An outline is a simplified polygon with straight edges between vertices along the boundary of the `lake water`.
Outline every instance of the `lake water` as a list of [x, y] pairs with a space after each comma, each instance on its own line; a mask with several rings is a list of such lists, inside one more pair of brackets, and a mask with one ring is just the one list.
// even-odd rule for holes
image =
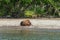
[[0, 32], [0, 40], [60, 40], [60, 30], [56, 29], [57, 30], [49, 29], [36, 29], [32, 30], [31, 28], [31, 30], [27, 29], [28, 30], [5, 30], [7, 31], [3, 30], [3, 32]]

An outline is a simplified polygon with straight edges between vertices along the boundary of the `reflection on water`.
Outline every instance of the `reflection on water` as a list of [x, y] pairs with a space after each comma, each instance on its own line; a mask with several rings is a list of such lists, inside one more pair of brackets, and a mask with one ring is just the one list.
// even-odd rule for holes
[[29, 30], [30, 29], [24, 30], [6, 30], [6, 29], [2, 32], [0, 32], [0, 40], [60, 40], [60, 30], [51, 30], [41, 29], [37, 29], [31, 30], [33, 29]]

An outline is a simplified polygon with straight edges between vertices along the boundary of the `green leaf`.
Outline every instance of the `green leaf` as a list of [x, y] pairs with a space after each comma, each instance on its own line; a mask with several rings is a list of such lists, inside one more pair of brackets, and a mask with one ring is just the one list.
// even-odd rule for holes
[[11, 0], [3, 0], [8, 4], [10, 1]]

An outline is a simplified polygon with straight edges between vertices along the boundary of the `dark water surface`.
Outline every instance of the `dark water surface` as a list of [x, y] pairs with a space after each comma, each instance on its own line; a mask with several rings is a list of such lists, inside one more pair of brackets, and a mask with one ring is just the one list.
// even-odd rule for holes
[[47, 29], [36, 29], [32, 30], [31, 28], [31, 30], [27, 29], [28, 30], [2, 30], [2, 32], [0, 32], [0, 40], [60, 40], [60, 30], [56, 29], [58, 30], [53, 30], [49, 29], [51, 30]]

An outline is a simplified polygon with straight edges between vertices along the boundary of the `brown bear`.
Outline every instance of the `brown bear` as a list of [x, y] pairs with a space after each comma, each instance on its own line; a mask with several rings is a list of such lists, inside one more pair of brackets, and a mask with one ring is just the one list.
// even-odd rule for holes
[[20, 25], [23, 26], [31, 26], [31, 24], [30, 20], [26, 19], [28, 20], [25, 20], [21, 21]]

